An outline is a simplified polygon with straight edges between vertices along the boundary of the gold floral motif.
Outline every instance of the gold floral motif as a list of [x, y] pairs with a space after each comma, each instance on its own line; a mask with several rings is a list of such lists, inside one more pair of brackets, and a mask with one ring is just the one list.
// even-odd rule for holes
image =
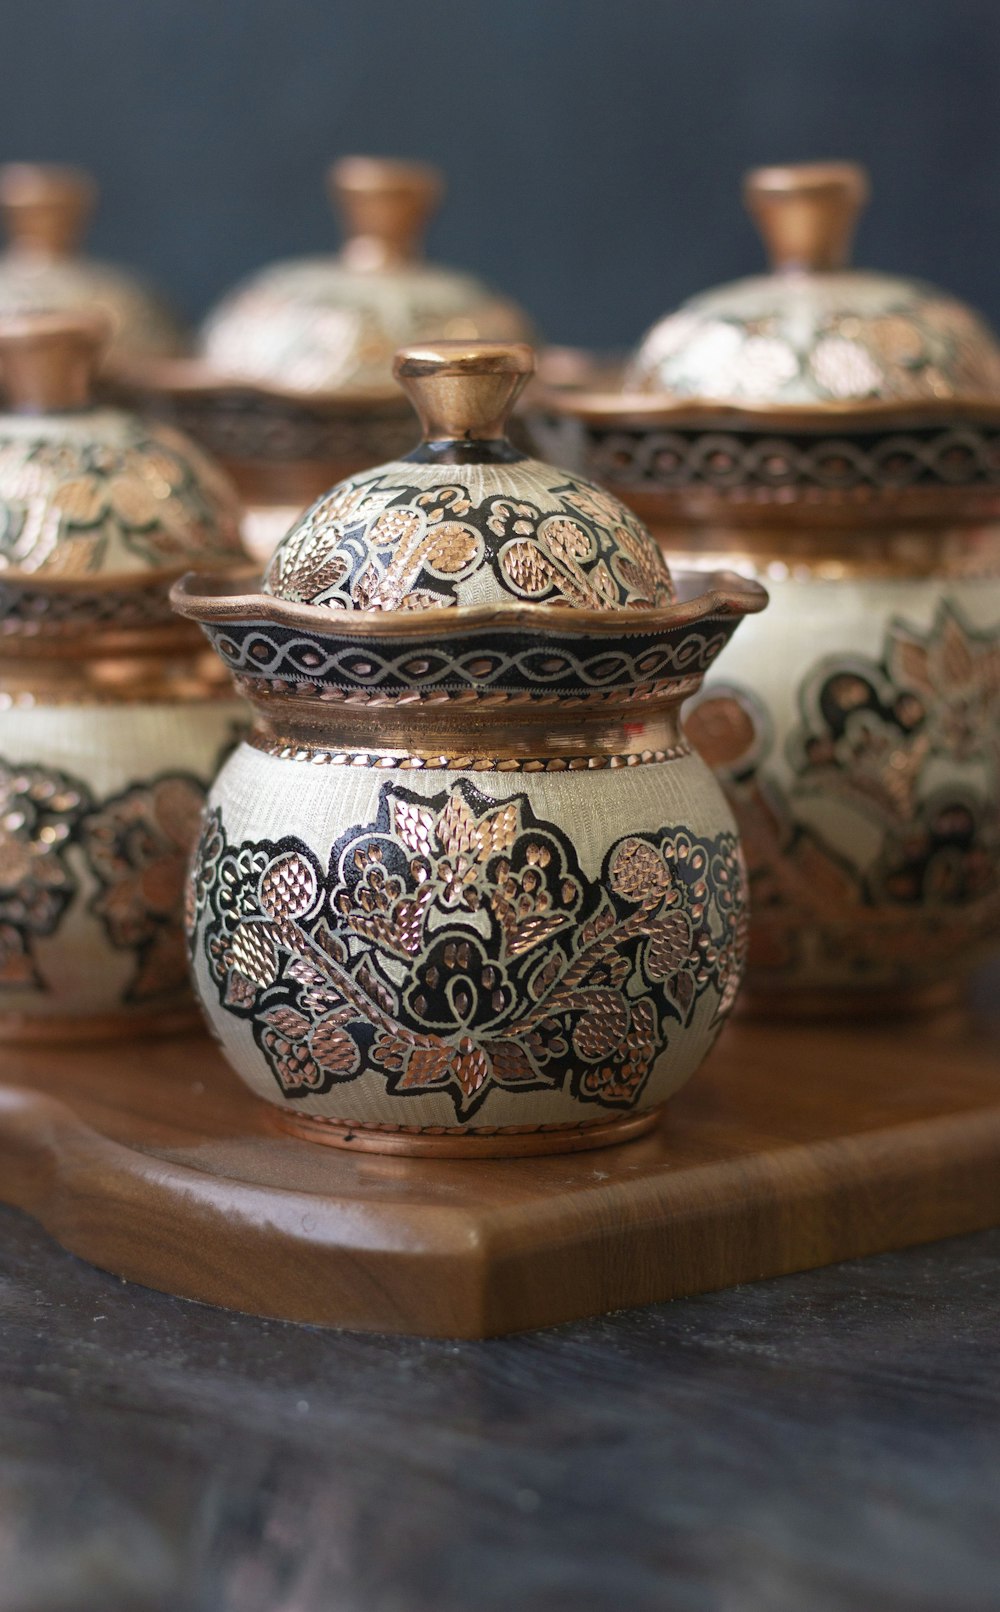
[[[804, 721], [788, 742], [796, 774], [786, 790], [768, 770], [769, 721], [759, 703], [745, 690], [717, 686], [706, 690], [685, 719], [689, 738], [720, 773], [739, 821], [750, 871], [754, 913], [750, 964], [794, 976], [805, 964], [803, 946], [814, 941], [822, 957], [858, 975], [867, 970], [936, 972], [961, 966], [963, 957], [1000, 929], [1000, 637], [971, 630], [954, 607], [945, 604], [927, 633], [896, 623], [888, 633], [881, 663], [861, 658], [824, 662], [807, 675], [799, 696]], [[859, 814], [879, 835], [878, 847], [861, 868], [824, 839], [814, 806], [827, 801]]]
[[194, 778], [174, 774], [148, 785], [136, 785], [87, 816], [81, 838], [99, 887], [92, 905], [114, 947], [135, 952], [135, 970], [123, 994], [126, 1003], [144, 1003], [180, 988], [186, 976], [181, 921], [185, 870], [190, 850], [197, 837], [204, 796], [203, 786]]
[[557, 508], [485, 490], [478, 494], [461, 481], [429, 488], [406, 484], [404, 466], [398, 471], [381, 471], [339, 489], [334, 500], [322, 499], [275, 551], [265, 582], [265, 590], [287, 600], [319, 604], [331, 609], [394, 610], [453, 605], [464, 601], [463, 584], [475, 582], [477, 600], [483, 600], [482, 578], [485, 572], [501, 596], [569, 604], [583, 609], [669, 604], [674, 596], [663, 559], [629, 512], [602, 493], [574, 480], [545, 488], [545, 498]]
[[65, 774], [33, 766], [14, 766], [0, 760], [0, 989], [46, 989], [34, 951], [34, 941], [54, 934], [79, 887], [67, 854], [90, 802], [87, 788]]
[[115, 417], [115, 435], [104, 441], [88, 437], [52, 442], [41, 434], [16, 433], [0, 444], [0, 572], [80, 578], [107, 569], [137, 569], [136, 562], [157, 567], [176, 567], [182, 559], [198, 553], [235, 558], [242, 555], [235, 496], [209, 462], [168, 428], [147, 426], [124, 415]]
[[468, 1121], [492, 1090], [570, 1089], [578, 1101], [625, 1108], [634, 1106], [656, 1059], [668, 1045], [671, 1024], [686, 1025], [707, 989], [728, 1012], [740, 977], [745, 936], [742, 861], [732, 835], [700, 841], [683, 830], [623, 838], [609, 850], [602, 879], [588, 882], [563, 831], [535, 818], [524, 795], [495, 803], [464, 781], [429, 799], [386, 784], [374, 824], [345, 832], [331, 851], [326, 872], [298, 840], [230, 846], [218, 812], [209, 814], [195, 864], [189, 932], [202, 946], [223, 1007], [253, 1020], [254, 1035], [286, 1098], [323, 1092], [365, 1070], [381, 1076], [393, 1096], [442, 1091], [453, 1099], [457, 1121]]

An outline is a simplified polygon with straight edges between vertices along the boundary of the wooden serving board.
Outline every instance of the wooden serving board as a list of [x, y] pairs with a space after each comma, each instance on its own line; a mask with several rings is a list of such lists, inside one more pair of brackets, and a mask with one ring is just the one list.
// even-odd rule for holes
[[698, 1077], [668, 1105], [662, 1126], [646, 1139], [584, 1154], [498, 1161], [411, 1160], [339, 1151], [278, 1134], [264, 1105], [245, 1092], [207, 1039], [196, 1035], [154, 1042], [3, 1050], [0, 1080], [0, 1198], [33, 1214], [66, 1249], [123, 1277], [187, 1297], [262, 1315], [359, 1329], [461, 1337], [487, 1336], [721, 1287], [982, 1228], [1000, 1221], [1000, 975], [991, 976], [970, 1013], [872, 1029], [734, 1023]]

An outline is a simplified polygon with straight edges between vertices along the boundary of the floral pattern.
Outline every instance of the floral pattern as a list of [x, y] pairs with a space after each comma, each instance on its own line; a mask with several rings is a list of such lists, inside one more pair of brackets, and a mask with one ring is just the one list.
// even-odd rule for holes
[[462, 780], [430, 799], [393, 784], [382, 785], [375, 822], [350, 829], [335, 843], [325, 866], [301, 840], [229, 843], [219, 810], [208, 813], [194, 867], [187, 920], [193, 949], [201, 951], [223, 1008], [252, 1022], [254, 1037], [285, 1099], [312, 1097], [365, 1072], [379, 1075], [395, 1098], [445, 1092], [460, 1123], [471, 1119], [492, 1091], [568, 1089], [578, 1101], [620, 1110], [635, 1106], [656, 1060], [669, 1045], [671, 1024], [688, 1025], [704, 993], [714, 992], [716, 1024], [731, 1007], [742, 971], [746, 932], [742, 859], [735, 836], [700, 839], [683, 829], [625, 836], [609, 848], [599, 881], [587, 880], [566, 834], [535, 816], [524, 793], [497, 802]]
[[[1000, 636], [971, 630], [955, 607], [945, 604], [927, 633], [897, 622], [889, 629], [881, 662], [855, 657], [823, 662], [809, 673], [800, 692], [801, 724], [787, 742], [794, 780], [783, 789], [767, 766], [772, 741], [767, 713], [747, 690], [717, 684], [706, 690], [687, 715], [688, 736], [720, 773], [738, 817], [749, 866], [754, 905], [751, 964], [796, 972], [806, 936], [817, 937], [825, 956], [859, 970], [882, 966], [925, 969], [958, 963], [969, 946], [1000, 930]], [[877, 831], [876, 849], [860, 866], [824, 837], [815, 805], [829, 802]]]
[[0, 440], [0, 573], [45, 574], [46, 578], [79, 577], [113, 569], [135, 570], [145, 566], [178, 568], [185, 560], [198, 555], [234, 558], [241, 555], [238, 503], [228, 484], [205, 456], [167, 427], [149, 426], [128, 416], [99, 412], [85, 434], [74, 435], [64, 428], [54, 435], [44, 424], [30, 431], [10, 429]]
[[33, 766], [16, 767], [0, 760], [0, 990], [19, 988], [44, 989], [32, 943], [55, 932], [78, 888], [77, 879], [66, 855], [76, 838], [90, 799], [86, 787], [64, 773]]
[[522, 460], [516, 464], [516, 493], [501, 490], [504, 478], [479, 466], [465, 479], [442, 482], [442, 468], [435, 465], [432, 485], [418, 484], [416, 465], [401, 464], [343, 483], [321, 499], [278, 547], [265, 578], [265, 590], [287, 600], [317, 604], [333, 609], [412, 610], [502, 598], [596, 609], [670, 604], [674, 595], [664, 560], [639, 522], [618, 502], [594, 486]]
[[180, 988], [186, 979], [186, 962], [180, 918], [180, 902], [190, 850], [196, 840], [206, 791], [197, 778], [173, 774], [149, 784], [136, 785], [89, 814], [83, 826], [82, 843], [99, 886], [92, 905], [114, 947], [135, 953], [135, 969], [122, 998], [127, 1003], [142, 1003]]
[[988, 327], [963, 304], [916, 284], [879, 277], [854, 275], [753, 281], [705, 294], [662, 320], [648, 333], [627, 372], [624, 389], [755, 403], [819, 403], [890, 399], [908, 400], [993, 395], [1000, 391], [1000, 355]]
[[97, 888], [89, 903], [113, 948], [134, 954], [134, 969], [121, 997], [125, 1005], [149, 1003], [168, 996], [184, 984], [186, 973], [182, 920], [184, 876], [190, 849], [196, 840], [205, 794], [203, 783], [188, 774], [170, 774], [132, 787], [112, 799], [96, 802], [86, 784], [61, 771], [37, 766], [17, 766], [0, 760], [0, 990], [57, 991], [59, 981], [46, 979], [37, 957], [35, 942], [54, 935], [87, 881]]

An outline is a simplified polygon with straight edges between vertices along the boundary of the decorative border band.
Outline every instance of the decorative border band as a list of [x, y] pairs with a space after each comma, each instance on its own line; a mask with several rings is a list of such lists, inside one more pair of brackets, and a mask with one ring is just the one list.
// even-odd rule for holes
[[528, 757], [483, 756], [472, 753], [439, 754], [396, 751], [335, 750], [324, 746], [288, 741], [284, 737], [254, 732], [247, 740], [255, 749], [283, 760], [341, 767], [411, 770], [442, 770], [516, 772], [528, 773], [605, 770], [668, 762], [691, 755], [691, 747], [683, 741], [671, 747], [613, 754]]

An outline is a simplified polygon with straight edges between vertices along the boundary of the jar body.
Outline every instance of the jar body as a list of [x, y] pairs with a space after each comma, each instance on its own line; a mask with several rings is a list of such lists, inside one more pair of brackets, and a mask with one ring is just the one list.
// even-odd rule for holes
[[391, 1151], [512, 1152], [597, 1145], [661, 1104], [701, 1063], [735, 997], [742, 971], [746, 922], [741, 858], [730, 812], [708, 768], [683, 746], [673, 758], [614, 770], [474, 770], [325, 764], [271, 754], [244, 742], [225, 765], [212, 791], [189, 889], [189, 929], [196, 986], [212, 1029], [243, 1081], [280, 1111], [286, 1126], [324, 1140]]
[[748, 999], [771, 1009], [832, 1012], [944, 1001], [1000, 938], [1000, 576], [846, 576], [836, 581], [811, 575], [766, 577], [771, 599], [766, 636], [751, 621], [687, 712], [688, 733], [720, 775], [739, 821], [750, 872], [753, 906]]
[[30, 1039], [182, 1028], [191, 1021], [193, 1005], [186, 973], [181, 916], [186, 865], [197, 836], [206, 788], [245, 724], [245, 706], [229, 695], [215, 699], [87, 703], [16, 702], [0, 712], [0, 1036]]

